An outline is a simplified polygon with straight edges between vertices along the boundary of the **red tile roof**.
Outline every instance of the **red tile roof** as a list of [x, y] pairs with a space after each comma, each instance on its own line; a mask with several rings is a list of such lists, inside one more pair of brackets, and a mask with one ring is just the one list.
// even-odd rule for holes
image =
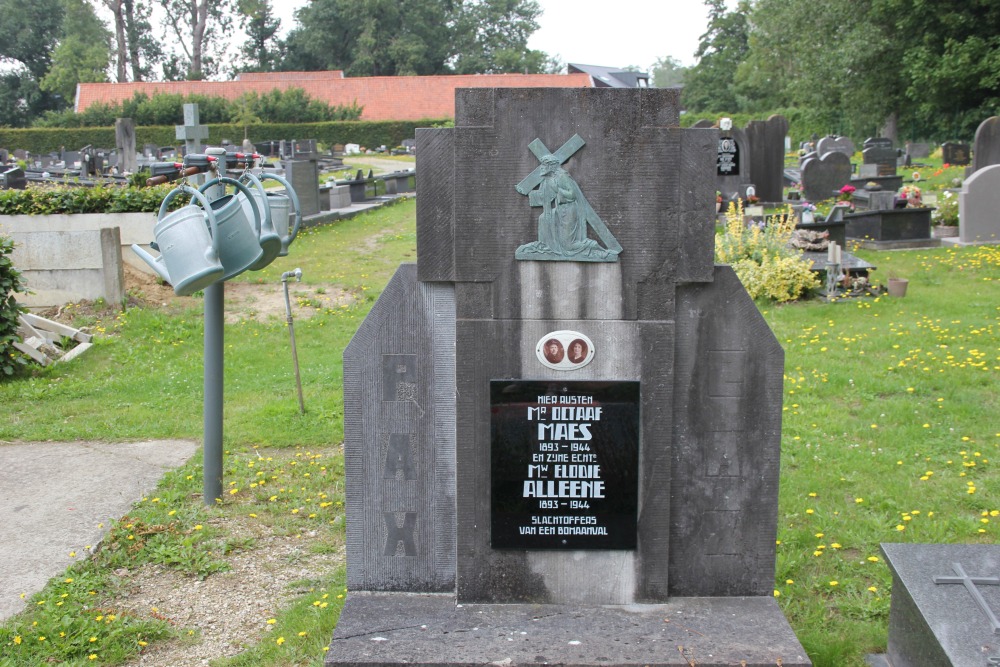
[[267, 92], [272, 89], [301, 88], [312, 98], [334, 105], [350, 105], [356, 103], [363, 108], [361, 120], [415, 120], [454, 117], [454, 97], [456, 88], [491, 87], [594, 87], [588, 74], [519, 74], [365, 77], [344, 77], [341, 70], [322, 72], [290, 72], [242, 74], [237, 80], [221, 82], [205, 81], [112, 83], [78, 83], [75, 111], [80, 112], [96, 102], [118, 102], [130, 99], [139, 91], [151, 96], [157, 93], [196, 94], [234, 99], [249, 91]]

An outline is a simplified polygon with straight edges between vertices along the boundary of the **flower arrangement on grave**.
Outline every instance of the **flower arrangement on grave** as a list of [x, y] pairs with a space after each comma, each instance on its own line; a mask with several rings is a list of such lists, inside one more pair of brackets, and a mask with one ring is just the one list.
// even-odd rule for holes
[[716, 202], [717, 204], [721, 204], [723, 200], [722, 194], [721, 191], [716, 190]]
[[851, 202], [853, 193], [856, 191], [856, 187], [849, 184], [845, 184], [839, 191], [839, 201]]
[[817, 209], [816, 205], [811, 203], [805, 200], [800, 206], [804, 212], [808, 212], [815, 213]]
[[760, 199], [757, 195], [753, 194], [748, 194], [746, 199], [747, 203], [753, 205], [759, 203]]
[[944, 191], [938, 198], [936, 204], [936, 208], [932, 213], [932, 220], [935, 225], [942, 226], [958, 226], [959, 222], [959, 208], [958, 197], [953, 193], [949, 191]]
[[901, 201], [905, 201], [906, 203], [905, 207], [915, 208], [919, 207], [923, 207], [922, 198], [922, 194], [920, 188], [914, 185], [908, 185], [901, 188], [898, 198]]

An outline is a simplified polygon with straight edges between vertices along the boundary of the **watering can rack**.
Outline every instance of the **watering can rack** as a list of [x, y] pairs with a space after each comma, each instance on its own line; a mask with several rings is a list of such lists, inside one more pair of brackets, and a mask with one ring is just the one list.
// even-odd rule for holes
[[[261, 155], [228, 152], [221, 148], [207, 148], [204, 154], [187, 154], [182, 162], [154, 163], [147, 186], [176, 181], [208, 172], [212, 178], [199, 187], [181, 181], [163, 200], [154, 229], [154, 240], [149, 246], [160, 254], [155, 257], [137, 244], [131, 247], [162, 279], [172, 285], [176, 294], [184, 296], [204, 290], [204, 503], [211, 506], [222, 499], [223, 448], [224, 282], [248, 270], [257, 271], [269, 265], [278, 257], [287, 255], [301, 224], [301, 208], [295, 190], [283, 177], [253, 172]], [[284, 188], [284, 193], [266, 190], [261, 182], [266, 179], [277, 180]], [[170, 212], [170, 204], [181, 194], [191, 196], [189, 203]], [[243, 170], [236, 178], [225, 175], [228, 169]]]
[[[289, 183], [279, 175], [254, 173], [253, 168], [260, 156], [256, 154], [228, 153], [221, 149], [208, 149], [218, 153], [188, 154], [183, 163], [171, 162], [154, 163], [147, 185], [154, 185], [210, 172], [215, 176], [197, 189], [181, 181], [162, 201], [150, 248], [161, 253], [155, 257], [137, 244], [132, 246], [133, 251], [181, 296], [188, 296], [214, 283], [232, 278], [248, 270], [262, 270], [280, 256], [286, 256], [301, 224], [301, 211], [297, 195]], [[174, 211], [169, 210], [171, 202], [181, 194], [189, 195], [192, 202]], [[276, 180], [285, 188], [284, 192], [268, 191], [261, 182], [267, 179]], [[240, 167], [244, 169], [236, 179], [225, 175], [226, 169]]]

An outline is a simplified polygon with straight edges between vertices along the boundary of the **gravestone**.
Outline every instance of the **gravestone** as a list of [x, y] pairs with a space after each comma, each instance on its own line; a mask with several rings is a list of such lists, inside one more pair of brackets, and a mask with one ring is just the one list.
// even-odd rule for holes
[[881, 544], [882, 550], [893, 577], [888, 637], [887, 657], [892, 667], [936, 667], [942, 665], [1000, 665], [1000, 619], [1000, 546], [984, 544]]
[[679, 93], [673, 89], [459, 89], [454, 128], [418, 130], [417, 266], [401, 266], [344, 353], [344, 403], [348, 594], [326, 661], [326, 665], [591, 664], [810, 664], [771, 595], [774, 577], [783, 351], [730, 267], [713, 265], [713, 193], [719, 130], [679, 128]]
[[1000, 165], [990, 165], [977, 171], [963, 182], [959, 197], [959, 242], [963, 244], [1000, 243], [1000, 217], [997, 212], [1000, 211]]
[[946, 164], [961, 166], [965, 166], [971, 164], [970, 148], [969, 144], [964, 142], [947, 142], [942, 145], [942, 161]]
[[725, 130], [721, 130], [715, 153], [716, 157], [716, 189], [723, 193], [724, 198], [729, 199], [737, 195], [740, 191], [740, 187], [752, 183], [750, 174], [751, 150], [746, 134], [743, 130], [732, 128]]
[[865, 148], [862, 152], [864, 165], [875, 165], [875, 176], [895, 176], [897, 168], [897, 161], [898, 155], [896, 149], [879, 145], [874, 145]]
[[72, 169], [77, 167], [81, 160], [81, 153], [78, 151], [62, 151], [61, 157], [67, 169]]
[[319, 174], [316, 160], [290, 160], [285, 163], [287, 179], [298, 196], [302, 218], [320, 213], [319, 186]]
[[884, 137], [868, 137], [863, 143], [862, 150], [870, 148], [876, 148], [893, 149], [893, 143], [892, 139]]
[[10, 155], [8, 150], [4, 148], [0, 148], [0, 165], [6, 165], [9, 161]]
[[832, 152], [820, 157], [809, 158], [803, 162], [801, 170], [801, 180], [804, 198], [813, 202], [820, 201], [834, 197], [841, 188], [851, 180], [851, 161], [845, 154], [838, 152]]
[[920, 159], [929, 157], [930, 153], [930, 145], [924, 142], [907, 142], [905, 146], [906, 154], [910, 159]]
[[121, 163], [119, 166], [119, 172], [135, 173], [138, 169], [136, 150], [135, 125], [133, 119], [129, 118], [118, 118], [115, 122], [115, 132], [117, 153], [121, 158]]
[[974, 140], [974, 145], [972, 157], [972, 172], [975, 172], [987, 166], [1000, 164], [1000, 116], [993, 116], [982, 122], [977, 129]]
[[194, 154], [202, 152], [203, 143], [209, 136], [209, 130], [207, 126], [201, 125], [198, 104], [194, 103], [184, 103], [183, 108], [184, 125], [175, 126], [175, 138], [184, 141], [185, 154]]
[[765, 121], [752, 120], [747, 124], [745, 131], [750, 148], [749, 161], [750, 182], [755, 186], [756, 193], [762, 202], [781, 202], [783, 198], [784, 144], [788, 131], [788, 120], [779, 115], [772, 115]]
[[852, 157], [855, 151], [854, 143], [847, 137], [829, 135], [820, 139], [816, 145], [816, 151], [821, 156], [831, 152], [838, 152], [843, 153], [849, 157]]
[[27, 182], [25, 172], [19, 167], [15, 167], [7, 170], [0, 174], [0, 189], [25, 189]]

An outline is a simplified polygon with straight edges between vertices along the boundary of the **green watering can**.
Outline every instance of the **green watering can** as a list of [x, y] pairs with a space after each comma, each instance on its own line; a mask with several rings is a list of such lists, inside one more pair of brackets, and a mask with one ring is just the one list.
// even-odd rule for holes
[[[159, 210], [158, 221], [154, 227], [154, 242], [149, 245], [161, 254], [155, 258], [136, 243], [131, 246], [134, 252], [142, 259], [164, 280], [173, 286], [176, 294], [180, 296], [188, 296], [216, 282], [223, 277], [225, 270], [219, 254], [219, 227], [216, 216], [203, 194], [188, 186], [180, 186], [165, 197]], [[168, 203], [181, 192], [186, 192], [203, 205], [190, 204], [167, 214]]]
[[[234, 194], [227, 194], [210, 202], [210, 206], [216, 217], [218, 229], [218, 253], [224, 269], [223, 280], [227, 280], [249, 269], [261, 261], [265, 252], [260, 243], [261, 223], [262, 218], [260, 208], [253, 195], [247, 187], [235, 179], [223, 176], [209, 181], [200, 187], [201, 194], [218, 185], [232, 185], [239, 191]], [[248, 216], [243, 204], [247, 200], [252, 215]]]
[[[287, 180], [274, 174], [261, 174], [257, 175], [247, 172], [244, 176], [255, 185], [254, 195], [262, 211], [261, 246], [265, 248], [265, 257], [250, 270], [258, 270], [268, 265], [278, 256], [287, 256], [289, 247], [297, 235], [301, 222], [301, 211], [299, 201], [295, 190]], [[268, 179], [275, 180], [285, 188], [285, 192], [267, 191], [261, 182]], [[294, 207], [295, 221], [289, 233], [290, 209]], [[273, 245], [275, 237], [280, 243], [276, 250]]]

